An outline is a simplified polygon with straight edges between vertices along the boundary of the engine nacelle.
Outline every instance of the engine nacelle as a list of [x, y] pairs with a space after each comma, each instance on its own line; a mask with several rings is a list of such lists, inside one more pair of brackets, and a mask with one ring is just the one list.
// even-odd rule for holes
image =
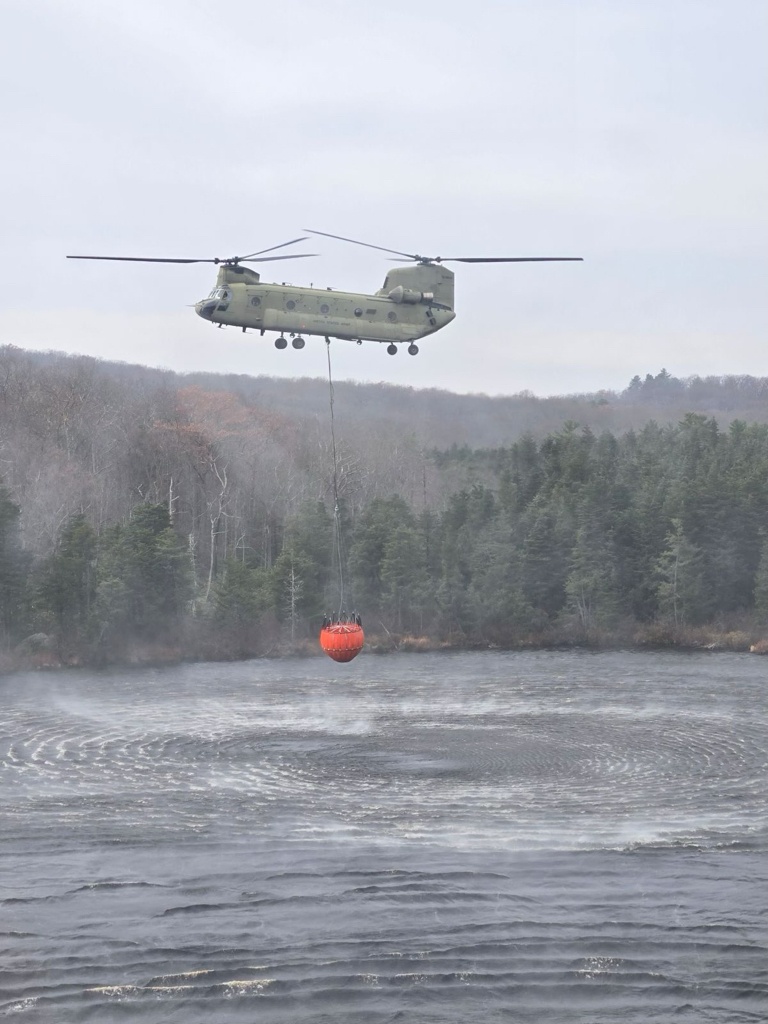
[[434, 301], [434, 294], [430, 292], [424, 292], [408, 289], [400, 285], [389, 291], [387, 297], [396, 303], [415, 304], [423, 302], [428, 303]]

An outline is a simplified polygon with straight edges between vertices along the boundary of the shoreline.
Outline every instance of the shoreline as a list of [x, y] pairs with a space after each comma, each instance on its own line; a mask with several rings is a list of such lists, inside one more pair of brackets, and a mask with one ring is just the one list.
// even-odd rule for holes
[[[768, 654], [768, 630], [719, 630], [708, 627], [663, 627], [656, 624], [629, 633], [620, 632], [568, 637], [555, 631], [550, 634], [522, 637], [507, 644], [486, 640], [441, 640], [426, 636], [400, 635], [369, 635], [363, 653], [381, 657], [406, 653], [452, 653], [489, 651], [530, 651], [581, 650], [594, 652], [627, 651], [655, 651]], [[75, 651], [63, 653], [51, 638], [36, 635], [21, 644], [13, 651], [0, 652], [0, 676], [29, 671], [56, 672], [71, 669], [108, 670], [119, 668], [157, 668], [184, 664], [227, 663], [251, 660], [275, 660], [285, 658], [319, 658], [325, 656], [315, 637], [265, 650], [242, 651], [229, 655], [219, 651], [198, 650], [191, 654], [185, 653], [179, 644], [135, 644], [113, 657], [106, 657], [103, 652]]]

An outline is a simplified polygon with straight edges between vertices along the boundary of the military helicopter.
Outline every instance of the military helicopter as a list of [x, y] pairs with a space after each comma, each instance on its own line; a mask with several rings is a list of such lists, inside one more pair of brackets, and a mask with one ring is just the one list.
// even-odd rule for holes
[[454, 273], [442, 265], [447, 262], [482, 263], [581, 261], [580, 257], [432, 257], [398, 251], [324, 232], [304, 228], [309, 234], [323, 236], [378, 250], [415, 265], [390, 269], [382, 286], [374, 295], [361, 293], [261, 282], [260, 274], [241, 264], [301, 258], [317, 255], [303, 253], [267, 255], [277, 250], [308, 240], [305, 236], [244, 256], [204, 259], [99, 256], [67, 256], [72, 259], [90, 259], [179, 264], [212, 263], [219, 266], [216, 285], [208, 296], [195, 304], [196, 314], [220, 327], [228, 325], [259, 331], [262, 336], [268, 331], [278, 331], [275, 347], [281, 350], [288, 347], [287, 333], [294, 349], [302, 349], [305, 344], [304, 334], [357, 342], [372, 341], [386, 344], [389, 355], [396, 355], [398, 344], [408, 344], [408, 354], [415, 355], [420, 351], [415, 342], [443, 328], [454, 319]]

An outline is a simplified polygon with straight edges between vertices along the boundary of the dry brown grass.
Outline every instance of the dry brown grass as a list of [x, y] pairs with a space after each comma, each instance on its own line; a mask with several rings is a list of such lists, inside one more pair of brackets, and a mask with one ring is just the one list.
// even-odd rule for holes
[[745, 652], [752, 649], [752, 637], [742, 630], [725, 630], [710, 626], [678, 626], [662, 623], [652, 623], [637, 631], [633, 638], [633, 642], [640, 647], [672, 648], [697, 650]]
[[402, 651], [413, 652], [425, 652], [437, 649], [438, 645], [435, 641], [428, 637], [422, 636], [414, 636], [406, 635], [401, 638], [398, 644], [398, 649]]

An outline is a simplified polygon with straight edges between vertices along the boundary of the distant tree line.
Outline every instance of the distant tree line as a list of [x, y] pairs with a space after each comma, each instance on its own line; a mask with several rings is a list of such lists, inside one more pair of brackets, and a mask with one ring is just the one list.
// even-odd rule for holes
[[657, 375], [634, 376], [626, 389], [616, 397], [621, 404], [653, 406], [659, 409], [671, 408], [702, 412], [703, 410], [721, 415], [735, 412], [737, 417], [746, 415], [764, 421], [768, 410], [768, 379], [743, 375], [676, 378], [664, 368]]
[[[428, 453], [424, 463], [432, 477], [464, 481], [433, 504], [426, 487], [404, 494], [348, 489], [340, 501], [339, 526], [348, 609], [362, 613], [368, 632], [396, 641], [407, 636], [458, 645], [605, 642], [667, 636], [704, 625], [759, 634], [768, 619], [768, 425], [735, 421], [723, 431], [712, 417], [690, 413], [675, 425], [650, 424], [619, 436], [569, 423], [540, 440], [528, 434], [507, 447], [474, 450], [464, 447]], [[324, 613], [334, 610], [339, 595], [339, 567], [334, 560], [334, 515], [328, 500], [295, 487], [295, 499], [270, 506], [258, 498], [258, 482], [237, 517], [229, 496], [233, 468], [211, 435], [236, 429], [220, 415], [208, 423], [179, 419], [163, 426], [193, 461], [203, 497], [197, 507], [210, 539], [201, 556], [190, 514], [179, 509], [190, 475], [170, 484], [168, 466], [156, 465], [157, 478], [146, 477], [148, 496], [110, 524], [80, 509], [64, 517], [49, 552], [35, 555], [23, 542], [20, 526], [23, 510], [7, 485], [0, 484], [0, 646], [7, 652], [46, 653], [62, 662], [126, 660], [137, 651], [168, 649], [189, 657], [237, 657], [280, 652], [315, 634]]]
[[[526, 393], [503, 398], [340, 382], [336, 386], [337, 476], [346, 604], [364, 615], [368, 632], [394, 642], [404, 636], [425, 636], [433, 643], [500, 644], [620, 640], [707, 625], [761, 630], [766, 588], [763, 548], [768, 380], [748, 377], [676, 379], [665, 371], [632, 380], [624, 392], [542, 399]], [[187, 374], [0, 346], [0, 650], [9, 664], [39, 649], [39, 660], [123, 660], [160, 647], [199, 658], [277, 652], [312, 636], [324, 613], [334, 609], [340, 584], [334, 558], [334, 492], [326, 381]]]

